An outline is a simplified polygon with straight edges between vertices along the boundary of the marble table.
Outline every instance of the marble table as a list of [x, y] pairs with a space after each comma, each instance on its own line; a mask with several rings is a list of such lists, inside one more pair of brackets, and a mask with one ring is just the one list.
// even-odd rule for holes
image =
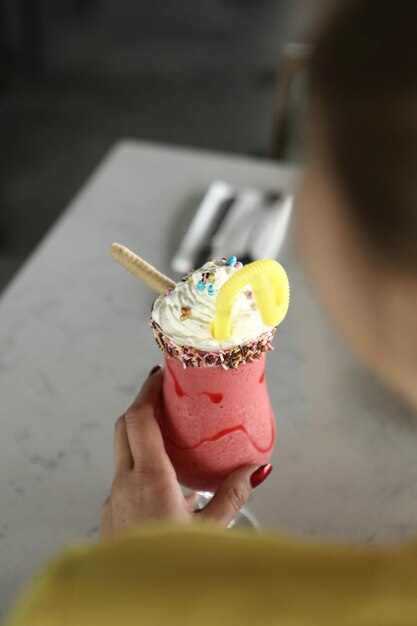
[[[0, 467], [0, 601], [3, 611], [40, 563], [73, 540], [96, 536], [101, 503], [110, 485], [113, 461], [112, 442], [114, 420], [128, 405], [152, 365], [162, 360], [147, 324], [153, 294], [112, 261], [106, 251], [112, 241], [124, 242], [168, 274], [170, 259], [192, 210], [213, 178], [265, 188], [292, 188], [295, 178], [294, 173], [271, 162], [127, 141], [122, 141], [114, 147], [16, 277], [0, 301], [0, 387], [1, 411]], [[287, 267], [292, 287], [292, 302], [289, 316], [276, 335], [274, 352], [269, 355], [268, 378], [278, 426], [278, 441], [273, 460], [276, 469], [263, 486], [254, 494], [250, 506], [262, 526], [288, 532], [369, 543], [399, 540], [417, 534], [417, 417], [366, 373], [335, 337], [301, 271], [289, 240], [279, 260]]]

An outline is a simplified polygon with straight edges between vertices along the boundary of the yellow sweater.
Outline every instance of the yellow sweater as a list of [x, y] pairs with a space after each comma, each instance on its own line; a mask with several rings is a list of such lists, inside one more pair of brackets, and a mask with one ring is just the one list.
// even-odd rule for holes
[[11, 617], [10, 626], [240, 626], [417, 626], [417, 543], [386, 549], [372, 550], [284, 538], [272, 535], [253, 535], [240, 532], [222, 532], [210, 527], [182, 527], [155, 526], [140, 528], [127, 534], [95, 544], [72, 548], [60, 557], [39, 575]]

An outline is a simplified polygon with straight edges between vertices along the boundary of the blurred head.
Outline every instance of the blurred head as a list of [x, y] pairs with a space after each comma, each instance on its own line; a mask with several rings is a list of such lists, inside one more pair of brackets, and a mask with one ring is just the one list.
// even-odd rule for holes
[[298, 195], [296, 221], [300, 253], [330, 313], [352, 347], [389, 383], [417, 405], [417, 56], [417, 3], [413, 0], [352, 0], [342, 3], [325, 21], [318, 32], [310, 64], [309, 139], [308, 166]]

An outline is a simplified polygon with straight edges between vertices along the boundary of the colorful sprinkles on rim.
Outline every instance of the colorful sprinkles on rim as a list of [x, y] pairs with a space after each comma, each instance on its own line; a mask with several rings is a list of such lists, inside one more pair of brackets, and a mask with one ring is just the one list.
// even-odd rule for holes
[[166, 335], [155, 321], [151, 319], [150, 326], [153, 332], [157, 343], [162, 352], [166, 353], [170, 358], [174, 358], [182, 362], [183, 368], [194, 367], [213, 367], [218, 366], [225, 370], [238, 367], [246, 363], [250, 363], [261, 358], [267, 352], [275, 349], [271, 344], [275, 333], [275, 328], [268, 331], [254, 340], [244, 345], [235, 346], [231, 348], [210, 352], [199, 350], [191, 346], [177, 345]]

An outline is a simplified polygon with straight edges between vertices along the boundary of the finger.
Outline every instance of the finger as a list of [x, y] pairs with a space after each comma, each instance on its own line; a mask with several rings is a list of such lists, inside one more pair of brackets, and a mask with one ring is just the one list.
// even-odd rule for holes
[[137, 396], [125, 415], [127, 434], [135, 468], [161, 467], [167, 464], [168, 460], [159, 426], [155, 418], [159, 406], [162, 387], [163, 371], [161, 368], [159, 371], [148, 377]]
[[196, 510], [195, 509], [199, 500], [199, 494], [196, 492], [187, 493], [184, 497], [186, 501], [188, 507], [190, 511]]
[[211, 500], [206, 507], [197, 513], [201, 520], [212, 521], [225, 527], [233, 520], [247, 501], [252, 492], [253, 488], [261, 483], [269, 475], [272, 470], [272, 465], [267, 464], [262, 466], [248, 466], [240, 468], [227, 477], [227, 478], [218, 489]]
[[125, 415], [123, 415], [116, 420], [115, 429], [115, 474], [120, 474], [133, 467], [133, 458], [127, 434]]

